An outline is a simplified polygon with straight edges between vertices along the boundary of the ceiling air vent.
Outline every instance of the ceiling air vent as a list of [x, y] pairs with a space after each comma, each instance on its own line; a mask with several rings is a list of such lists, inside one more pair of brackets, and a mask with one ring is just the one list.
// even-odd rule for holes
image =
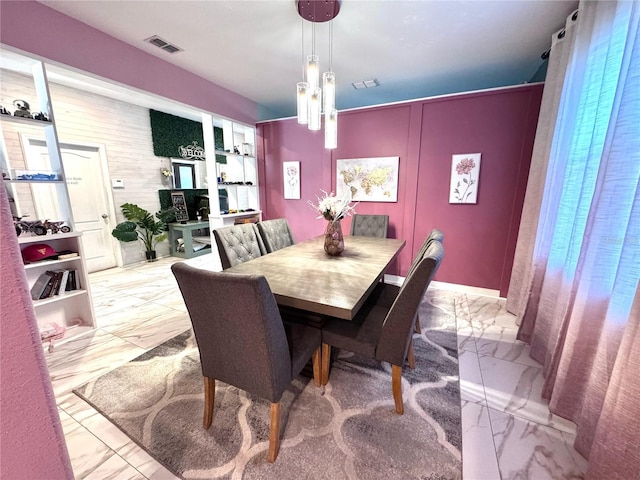
[[164, 40], [158, 36], [155, 35], [144, 40], [145, 41], [162, 49], [170, 53], [175, 53], [183, 50], [182, 49]]
[[368, 80], [356, 82], [353, 82], [352, 85], [355, 89], [361, 89], [372, 88], [376, 87], [380, 85], [376, 78], [372, 80]]

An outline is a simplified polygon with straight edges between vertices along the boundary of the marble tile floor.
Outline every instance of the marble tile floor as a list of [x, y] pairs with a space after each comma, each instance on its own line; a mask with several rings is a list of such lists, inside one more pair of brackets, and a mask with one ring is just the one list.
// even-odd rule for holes
[[[515, 339], [516, 329], [513, 316], [504, 310], [504, 299], [468, 293], [464, 287], [437, 284], [443, 301], [433, 301], [436, 306], [457, 319], [463, 437], [463, 478], [468, 480], [519, 479], [543, 480], [578, 479], [583, 477], [588, 462], [574, 450], [575, 425], [548, 412], [546, 402], [540, 398], [543, 378], [540, 365], [528, 356], [529, 347]], [[45, 354], [76, 479], [177, 479], [173, 475], [95, 410], [72, 393], [72, 389], [123, 364], [189, 328], [190, 324], [180, 293], [170, 271], [170, 265], [180, 259], [169, 257], [154, 262], [107, 270], [89, 275], [98, 328], [92, 332], [57, 345], [52, 353]], [[207, 255], [186, 261], [201, 268], [215, 268]]]

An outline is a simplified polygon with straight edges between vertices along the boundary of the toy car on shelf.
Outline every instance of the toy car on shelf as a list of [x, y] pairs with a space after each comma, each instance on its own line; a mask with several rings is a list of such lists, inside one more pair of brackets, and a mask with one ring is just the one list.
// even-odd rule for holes
[[51, 222], [48, 220], [44, 220], [43, 224], [46, 229], [51, 231], [52, 234], [61, 233], [67, 233], [71, 231], [70, 227], [63, 224], [66, 222], [62, 221]]
[[52, 234], [61, 233], [67, 233], [71, 231], [70, 227], [64, 224], [65, 222], [61, 221], [55, 222], [51, 222], [48, 220], [43, 221], [39, 220], [31, 221], [21, 220], [25, 217], [14, 217], [14, 225], [17, 237], [24, 233], [33, 233], [40, 236], [48, 234], [49, 229]]

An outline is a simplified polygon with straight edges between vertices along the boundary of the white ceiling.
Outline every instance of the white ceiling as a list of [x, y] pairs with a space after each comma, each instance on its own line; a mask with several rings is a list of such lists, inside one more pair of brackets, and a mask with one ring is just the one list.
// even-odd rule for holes
[[[343, 0], [339, 14], [333, 22], [333, 67], [337, 80], [337, 106], [338, 110], [456, 92], [518, 84], [529, 81], [542, 64], [540, 56], [550, 45], [552, 33], [563, 27], [566, 17], [579, 5], [577, 0], [442, 1], [430, 0]], [[261, 104], [260, 119], [278, 118], [295, 115], [295, 84], [302, 78], [302, 21], [297, 13], [295, 0], [225, 0], [177, 1], [102, 0], [92, 1], [42, 0], [41, 3], [94, 27], [133, 46], [183, 68]], [[328, 69], [329, 23], [318, 23], [316, 27], [316, 52], [320, 55], [321, 71]], [[183, 49], [180, 53], [170, 54], [143, 41], [153, 35], [157, 35]], [[380, 87], [356, 91], [350, 83], [376, 78]], [[311, 23], [305, 22], [306, 54], [311, 48]]]

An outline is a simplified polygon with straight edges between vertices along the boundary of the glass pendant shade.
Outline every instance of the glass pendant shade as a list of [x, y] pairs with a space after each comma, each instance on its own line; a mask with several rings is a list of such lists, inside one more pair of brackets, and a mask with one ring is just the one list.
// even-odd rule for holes
[[330, 112], [335, 109], [335, 73], [330, 71], [323, 73], [323, 110], [325, 114]]
[[[325, 149], [337, 149], [337, 119], [338, 113], [336, 109], [336, 81], [335, 74], [332, 70], [333, 48], [333, 30], [332, 21], [339, 12], [341, 0], [295, 0], [299, 16], [302, 20], [302, 30], [301, 55], [303, 71], [301, 82], [297, 83], [297, 123], [307, 125], [308, 130], [315, 131], [321, 130], [323, 122], [322, 116], [324, 115], [325, 133], [324, 131]], [[328, 22], [329, 28], [329, 70], [320, 76], [319, 57], [316, 53], [315, 24], [321, 22]], [[307, 22], [311, 23], [311, 51], [305, 54], [305, 26]]]
[[319, 57], [316, 55], [308, 55], [307, 60], [306, 77], [310, 92], [313, 92], [319, 85]]
[[309, 119], [308, 110], [309, 105], [308, 90], [308, 84], [305, 82], [298, 82], [297, 85], [297, 120], [299, 124], [307, 124]]
[[309, 99], [309, 121], [308, 126], [309, 130], [313, 130], [316, 131], [321, 129], [321, 109], [322, 93], [321, 88], [317, 87], [311, 91]]
[[329, 149], [333, 149], [337, 148], [337, 119], [338, 115], [337, 110], [334, 109], [329, 111], [325, 112], [325, 148]]

